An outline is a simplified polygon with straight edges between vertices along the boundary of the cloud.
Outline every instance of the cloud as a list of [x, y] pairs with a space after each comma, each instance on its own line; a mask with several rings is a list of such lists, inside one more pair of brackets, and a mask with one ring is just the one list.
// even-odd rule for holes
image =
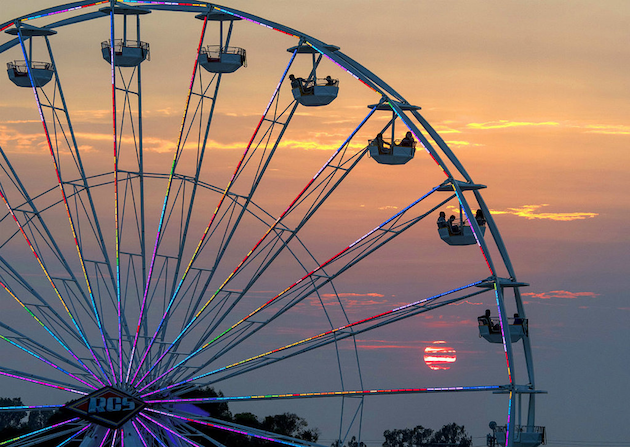
[[380, 207], [377, 209], [382, 210], [387, 210], [391, 209], [395, 210], [399, 208], [397, 206], [393, 206], [389, 205], [387, 206]]
[[587, 125], [583, 128], [588, 129], [585, 133], [607, 134], [610, 135], [630, 135], [630, 126], [624, 125]]
[[558, 126], [560, 123], [551, 121], [543, 122], [523, 122], [504, 120], [500, 120], [496, 121], [492, 121], [481, 123], [470, 123], [466, 125], [467, 128], [472, 129], [478, 129], [482, 130], [491, 129], [496, 129], [516, 127], [549, 126]]
[[537, 210], [543, 207], [549, 206], [549, 204], [543, 204], [539, 205], [524, 205], [518, 208], [509, 208], [506, 210], [491, 210], [492, 215], [509, 214], [530, 219], [545, 219], [559, 221], [565, 221], [582, 220], [595, 217], [599, 215], [598, 213], [584, 212], [558, 213], [536, 213]]
[[[384, 298], [384, 295], [379, 293], [362, 293], [347, 292], [343, 293], [339, 293], [336, 295], [331, 293], [321, 294], [321, 301], [323, 301], [325, 305], [330, 306], [337, 304], [338, 307], [337, 296], [343, 299], [342, 303], [345, 308], [362, 307], [380, 305], [388, 302], [387, 298], [380, 300], [374, 298]], [[319, 298], [315, 296], [307, 298], [307, 301], [310, 306], [321, 307], [321, 303]]]
[[446, 143], [450, 146], [469, 147], [476, 147], [483, 146], [482, 144], [472, 143], [471, 143], [467, 141], [462, 141], [455, 140], [451, 141], [446, 141]]
[[595, 298], [601, 295], [596, 293], [590, 292], [573, 292], [562, 290], [558, 290], [554, 291], [537, 293], [530, 292], [521, 294], [524, 296], [535, 298], [544, 299], [560, 298], [563, 299], [573, 299], [586, 297], [589, 298]]
[[322, 297], [327, 297], [325, 298], [338, 296], [341, 297], [384, 297], [384, 295], [383, 294], [375, 293], [340, 293], [336, 295], [334, 294], [322, 294]]
[[13, 128], [0, 125], [0, 146], [6, 149], [9, 147], [14, 148], [17, 152], [24, 153], [35, 153], [47, 147], [43, 133], [35, 133], [33, 134], [20, 132]]
[[[461, 131], [446, 125], [438, 125], [434, 126], [435, 130], [440, 134], [459, 133], [461, 133]], [[451, 122], [444, 122], [447, 124], [453, 123]]]

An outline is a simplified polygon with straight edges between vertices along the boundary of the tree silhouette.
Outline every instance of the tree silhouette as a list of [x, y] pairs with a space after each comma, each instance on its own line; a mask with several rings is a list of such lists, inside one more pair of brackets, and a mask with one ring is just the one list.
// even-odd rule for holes
[[384, 447], [472, 447], [472, 437], [468, 435], [464, 426], [460, 426], [454, 423], [444, 425], [441, 429], [434, 432], [433, 430], [419, 425], [411, 429], [407, 428], [403, 429], [386, 430], [383, 434], [386, 441], [381, 445]]

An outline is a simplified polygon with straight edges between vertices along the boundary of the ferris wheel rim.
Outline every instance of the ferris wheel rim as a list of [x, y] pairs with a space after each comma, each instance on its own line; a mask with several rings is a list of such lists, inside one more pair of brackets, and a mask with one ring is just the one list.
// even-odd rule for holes
[[[407, 117], [401, 105], [408, 104], [401, 96], [396, 96], [400, 101], [392, 101], [387, 97], [386, 92], [392, 95], [398, 95], [388, 86], [364, 67], [346, 56], [339, 52], [326, 49], [327, 45], [305, 34], [297, 34], [293, 37], [297, 37], [313, 47], [321, 54], [327, 57], [333, 62], [384, 97], [384, 101], [386, 101], [397, 115], [417, 137], [423, 134], [412, 120]], [[438, 166], [443, 167], [448, 180], [447, 181], [451, 186], [460, 204], [467, 208], [465, 213], [472, 216], [472, 212], [463, 196], [463, 190], [461, 186], [458, 182], [444, 166], [436, 152], [426, 150], [432, 155]], [[243, 14], [243, 18], [247, 18], [251, 21], [258, 19], [263, 20], [259, 24], [270, 26], [269, 24], [273, 24], [283, 28], [274, 30], [290, 34], [288, 31], [296, 31], [282, 25], [245, 13], [216, 5], [207, 3], [203, 8], [216, 8], [224, 12], [235, 15]], [[61, 12], [61, 9], [70, 5], [81, 6], [92, 6], [99, 3], [110, 3], [108, 2], [93, 2], [85, 1], [83, 2], [76, 2], [58, 6], [58, 10], [51, 11], [51, 8], [33, 13], [36, 14], [46, 11], [53, 13]], [[21, 19], [29, 19], [35, 17], [23, 16], [10, 22], [6, 22], [0, 26], [0, 30], [5, 29]], [[488, 265], [495, 278], [495, 282], [500, 282], [490, 261]], [[481, 244], [477, 238], [478, 243], [483, 253], [488, 250], [481, 247], [485, 240], [481, 237]], [[465, 170], [463, 174], [469, 184], [473, 182], [469, 177]], [[164, 2], [132, 2], [152, 5]], [[475, 191], [476, 200], [482, 200], [479, 192]], [[352, 69], [358, 69], [359, 76], [353, 74]], [[8, 49], [4, 46], [0, 48], [0, 54]], [[469, 219], [472, 225], [474, 225], [474, 219]], [[164, 10], [164, 8], [155, 8], [155, 10]], [[498, 229], [494, 230], [493, 237], [496, 231], [498, 236]], [[90, 17], [89, 20], [95, 19], [97, 17]], [[511, 363], [508, 360], [508, 369]], [[448, 159], [452, 157], [447, 154]], [[63, 26], [72, 24], [66, 23]], [[317, 46], [321, 46], [321, 51]], [[373, 89], [374, 85], [378, 89]], [[123, 339], [120, 335], [118, 339]], [[492, 222], [495, 229], [496, 225]], [[511, 263], [508, 268], [511, 269]], [[118, 180], [113, 183], [117, 184]], [[515, 277], [511, 280], [515, 281]]]

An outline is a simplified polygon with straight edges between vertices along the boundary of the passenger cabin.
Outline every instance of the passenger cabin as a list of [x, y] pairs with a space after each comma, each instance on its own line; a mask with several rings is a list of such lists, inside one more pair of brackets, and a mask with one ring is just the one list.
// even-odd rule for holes
[[414, 158], [415, 151], [415, 143], [411, 146], [403, 146], [400, 144], [400, 140], [396, 140], [390, 145], [378, 143], [377, 139], [369, 140], [368, 148], [371, 157], [380, 164], [395, 165], [405, 164]]
[[[500, 325], [500, 319], [497, 317], [492, 317], [488, 318], [484, 316], [479, 316], [478, 320], [479, 336], [485, 339], [491, 343], [503, 343]], [[516, 342], [528, 335], [528, 320], [524, 319], [508, 318], [508, 322], [510, 334], [510, 339], [512, 343]]]
[[[546, 443], [546, 431], [544, 426], [526, 426], [514, 425], [512, 428], [514, 437], [511, 445], [514, 447], [535, 447]], [[506, 436], [507, 426], [498, 426], [493, 430], [494, 434], [493, 447], [504, 446], [506, 445]], [[491, 444], [490, 439], [488, 444]]]
[[42, 87], [52, 80], [55, 71], [52, 62], [39, 62], [33, 61], [32, 55], [33, 51], [33, 43], [34, 37], [48, 36], [56, 34], [56, 31], [24, 24], [20, 24], [20, 28], [12, 28], [5, 31], [8, 34], [17, 36], [21, 35], [23, 39], [27, 38], [29, 42], [28, 51], [28, 62], [24, 60], [18, 60], [7, 63], [7, 73], [10, 80], [16, 85], [20, 87], [32, 87], [31, 80], [29, 76], [29, 68], [34, 83], [36, 87]]
[[[31, 82], [26, 61], [18, 61], [20, 60], [7, 63], [7, 72], [10, 80], [16, 85], [20, 87], [32, 87]], [[43, 87], [52, 79], [54, 72], [54, 68], [51, 63], [41, 62], [31, 62], [30, 65], [31, 73], [35, 87]]]
[[335, 98], [336, 100], [339, 90], [339, 79], [328, 79], [324, 78], [300, 81], [298, 77], [296, 87], [292, 88], [292, 92], [295, 99], [301, 104], [305, 106], [322, 106], [330, 104]]
[[[387, 139], [383, 138], [381, 142], [378, 138], [368, 141], [368, 149], [370, 157], [380, 164], [393, 165], [400, 165], [408, 163], [414, 157], [416, 149], [416, 142], [414, 139], [412, 142], [403, 144], [403, 140], [398, 139], [394, 139], [395, 131], [395, 124], [398, 116], [389, 103], [385, 103], [369, 105], [368, 108], [380, 111], [387, 111], [392, 113], [392, 117], [389, 125], [383, 129], [383, 133], [391, 124], [391, 138]], [[421, 107], [401, 103], [397, 103], [398, 107], [404, 111], [412, 111], [419, 110]]]
[[[247, 67], [246, 51], [244, 48], [234, 47], [229, 47], [229, 43], [231, 38], [233, 27], [233, 22], [241, 19], [232, 15], [214, 10], [205, 14], [199, 14], [194, 17], [200, 20], [205, 20], [213, 22], [219, 22], [219, 45], [210, 45], [200, 50], [198, 64], [210, 73], [232, 73], [243, 67]], [[224, 22], [229, 22], [228, 30], [224, 37]]]
[[[127, 20], [128, 16], [136, 16], [136, 27], [138, 35], [139, 33], [139, 20], [140, 15], [149, 14], [150, 10], [137, 7], [132, 7], [117, 3], [114, 8], [114, 15], [123, 15], [123, 35], [122, 39], [114, 39], [113, 45], [114, 61], [114, 65], [118, 67], [137, 67], [144, 61], [150, 58], [150, 50], [148, 42], [139, 41], [139, 34], [135, 40], [127, 39]], [[112, 44], [111, 39], [101, 43], [101, 50], [103, 59], [111, 65]], [[101, 13], [109, 15], [111, 11], [111, 7], [106, 7], [99, 10]]]
[[[321, 53], [310, 45], [300, 45], [287, 49], [288, 52], [302, 54], [312, 54], [312, 71], [306, 79], [290, 75], [292, 92], [294, 99], [304, 106], [311, 107], [324, 106], [329, 104], [337, 98], [339, 91], [339, 80], [328, 76], [324, 78], [317, 78], [316, 70], [322, 57]], [[324, 49], [331, 52], [338, 51], [339, 47], [331, 45], [325, 45]]]
[[[475, 236], [471, 227], [465, 223], [462, 225], [461, 221], [454, 221], [454, 225], [457, 227], [458, 231], [453, 231], [453, 228], [449, 224], [445, 227], [437, 228], [441, 239], [449, 245], [454, 246], [473, 245], [477, 243]], [[484, 234], [485, 236], [486, 226], [484, 225], [480, 227], [482, 237]]]
[[199, 55], [199, 64], [207, 71], [213, 73], [233, 73], [241, 67], [246, 66], [246, 50], [238, 47], [222, 47], [218, 45], [210, 45], [205, 48], [202, 48]]

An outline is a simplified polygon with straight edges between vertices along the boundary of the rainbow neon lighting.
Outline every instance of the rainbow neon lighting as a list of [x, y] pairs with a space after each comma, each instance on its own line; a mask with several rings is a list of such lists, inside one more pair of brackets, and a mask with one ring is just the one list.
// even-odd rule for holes
[[[167, 187], [157, 231], [156, 238], [145, 289], [133, 347], [130, 357], [130, 361], [127, 376], [127, 381], [131, 371], [131, 367], [142, 321], [143, 310], [144, 310], [152, 276], [156, 256], [164, 220], [167, 205], [178, 159], [180, 154], [183, 149], [182, 144], [185, 123], [187, 117], [195, 79], [198, 66], [199, 55], [202, 47], [207, 25], [207, 16], [205, 16], [199, 41], [194, 65], [185, 105], [184, 112], [180, 126], [177, 144], [168, 180]], [[154, 335], [150, 341], [131, 381], [134, 382], [155, 340], [170, 309], [173, 299], [172, 298], [160, 323]]]
[[0, 375], [2, 375], [37, 384], [50, 387], [83, 395], [88, 395], [88, 393], [74, 389], [37, 380], [26, 377], [8, 373], [0, 370]]
[[[7, 23], [3, 26], [0, 27], [0, 32], [8, 28], [16, 23], [20, 21], [25, 21], [49, 16], [68, 12], [77, 10], [89, 7], [106, 3], [109, 3], [109, 0], [90, 3], [86, 2], [86, 4], [82, 5], [75, 6], [70, 8], [55, 10], [48, 12], [35, 15], [18, 18], [13, 21]], [[48, 11], [53, 8], [49, 8], [42, 11]]]
[[[96, 356], [87, 340], [82, 332], [60, 293], [43, 263], [19, 221], [18, 220], [6, 197], [0, 189], [0, 195], [24, 238], [48, 280], [72, 321], [75, 327], [79, 333], [84, 343], [100, 367], [100, 363], [96, 358]], [[79, 361], [86, 369], [100, 384], [104, 386], [104, 384], [84, 363], [79, 360]], [[9, 290], [5, 287], [7, 291]]]
[[259, 359], [314, 340], [322, 338], [328, 335], [334, 334], [343, 330], [399, 312], [403, 310], [429, 302], [450, 294], [481, 284], [484, 281], [476, 281], [476, 282], [421, 300], [401, 306], [391, 310], [360, 320], [354, 322], [293, 343], [258, 355], [217, 369], [171, 385], [143, 394], [143, 398], [181, 385], [240, 365]]
[[169, 447], [163, 443], [156, 434], [154, 434], [139, 418], [135, 420], [153, 437], [162, 447]]
[[144, 447], [148, 447], [148, 446], [136, 424], [135, 420], [132, 420], [131, 423], [135, 430]]
[[[508, 349], [506, 339], [506, 329], [503, 324], [503, 319], [501, 309], [500, 299], [498, 289], [497, 282], [495, 279], [494, 285], [495, 295], [497, 303], [497, 311], [498, 309], [500, 328], [501, 328], [502, 340], [506, 361], [507, 370], [509, 381], [512, 384], [512, 377], [509, 357], [508, 353]], [[511, 337], [508, 326], [507, 331], [507, 337]]]
[[65, 405], [38, 405], [36, 406], [18, 406], [4, 407], [0, 407], [0, 411], [9, 411], [9, 412], [13, 411], [26, 410], [47, 409], [60, 408], [64, 406]]
[[[120, 239], [118, 194], [118, 162], [117, 133], [117, 114], [116, 91], [115, 58], [115, 49], [114, 51], [115, 37], [114, 2], [113, 0], [110, 3], [110, 60], [111, 74], [112, 96], [112, 113], [113, 135], [114, 174], [114, 214], [115, 236], [116, 274], [116, 290], [117, 306], [118, 328], [119, 367], [120, 381], [122, 384], [122, 327], [121, 304], [120, 267]], [[116, 375], [112, 368], [114, 380], [116, 382]], [[117, 431], [114, 435], [115, 440]]]
[[78, 421], [80, 419], [77, 417], [72, 419], [52, 425], [32, 432], [1, 442], [0, 441], [0, 446], [5, 445], [12, 442], [42, 433], [64, 425]]
[[97, 387], [83, 380], [46, 359], [42, 357], [30, 350], [24, 347], [10, 339], [0, 334], [0, 338], [34, 357], [41, 361], [58, 370], [73, 378], [96, 391]]
[[99, 447], [104, 447], [106, 441], [108, 437], [110, 432], [111, 432], [111, 429], [107, 429], [106, 433], [105, 434], [102, 439], [100, 444]]
[[165, 425], [159, 422], [143, 413], [140, 413], [140, 415], [155, 424], [179, 438], [196, 447], [204, 447], [186, 438]]
[[[82, 269], [90, 297], [92, 307], [101, 336], [113, 374], [113, 366], [108, 346], [106, 342], [102, 325], [85, 265], [83, 256], [77, 236], [76, 228], [70, 210], [58, 165], [55, 155], [47, 124], [34, 80], [31, 67], [31, 62], [28, 58], [21, 31], [18, 25], [18, 35], [25, 60], [35, 99], [52, 161], [61, 195], [63, 200], [73, 237], [78, 256]], [[94, 357], [104, 375], [107, 376], [99, 361]]]
[[171, 413], [169, 413], [152, 409], [145, 409], [148, 411], [170, 417], [188, 421], [191, 422], [226, 431], [228, 431], [272, 442], [278, 443], [295, 447], [304, 447], [304, 445], [302, 444], [293, 443], [288, 441], [267, 437], [250, 432], [240, 430], [226, 426], [208, 422], [193, 419]]
[[[315, 182], [320, 175], [332, 162], [341, 151], [363, 125], [373, 114], [376, 110], [375, 106], [368, 114], [343, 143], [312, 178], [298, 195], [269, 228], [263, 236], [247, 254], [223, 283], [206, 304], [199, 313], [203, 312], [204, 308], [208, 305], [238, 272], [240, 269], [267, 237], [283, 219], [286, 215], [306, 192], [311, 185]], [[207, 347], [225, 334], [239, 325], [252, 316], [257, 311], [255, 311], [236, 323], [232, 327], [215, 338], [185, 359], [165, 372], [148, 385], [143, 388], [144, 389], [174, 370], [178, 366]], [[197, 253], [190, 262], [185, 274], [177, 288], [176, 295], [183, 282], [186, 274], [192, 265]], [[196, 315], [191, 324], [197, 317]], [[202, 245], [199, 243], [198, 248]]]
[[[162, 321], [164, 320], [188, 273], [199, 253], [205, 239], [236, 177], [269, 110], [274, 101], [283, 82], [297, 54], [297, 48], [293, 53], [278, 83], [252, 136], [227, 185], [221, 198], [218, 203], [187, 267], [168, 305]], [[196, 314], [186, 326], [152, 366], [136, 384], [140, 384], [167, 354], [170, 350], [194, 323], [199, 316], [222, 290], [235, 273], [232, 273]], [[151, 341], [151, 344], [157, 335], [162, 323], [161, 322], [159, 327]], [[149, 345], [145, 357], [149, 350], [151, 345]], [[140, 390], [146, 389], [147, 385]]]
[[58, 447], [62, 447], [70, 442], [82, 433], [89, 429], [89, 428], [93, 425], [89, 424], [77, 432], [61, 443], [56, 446]]
[[111, 447], [115, 447], [116, 438], [117, 438], [119, 431], [117, 428], [114, 432], [112, 439]]
[[144, 403], [204, 403], [221, 402], [278, 399], [305, 398], [334, 397], [347, 396], [382, 395], [391, 394], [409, 394], [466, 391], [489, 391], [502, 389], [502, 386], [469, 386], [447, 387], [414, 388], [404, 389], [387, 389], [365, 390], [334, 391], [326, 392], [298, 393], [240, 396], [179, 399], [170, 399], [146, 401]]
[[[99, 380], [90, 370], [66, 345], [33, 313], [5, 284], [0, 281], [0, 285], [4, 288], [6, 292], [10, 294], [22, 307], [25, 310], [51, 335], [80, 365], [94, 377], [98, 380], [101, 385], [104, 386], [104, 383]], [[2, 194], [1, 189], [0, 194]], [[91, 385], [91, 387], [96, 388]]]

